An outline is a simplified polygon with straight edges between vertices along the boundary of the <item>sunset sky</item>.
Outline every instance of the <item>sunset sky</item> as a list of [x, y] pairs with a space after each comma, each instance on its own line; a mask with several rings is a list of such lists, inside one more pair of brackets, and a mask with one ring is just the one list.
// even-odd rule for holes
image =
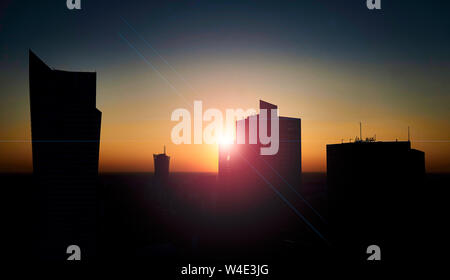
[[257, 108], [259, 99], [278, 104], [280, 115], [302, 118], [302, 160], [304, 172], [326, 172], [326, 144], [339, 143], [359, 135], [359, 122], [363, 122], [363, 137], [376, 136], [377, 140], [407, 140], [407, 127], [411, 127], [412, 147], [425, 152], [427, 172], [450, 172], [450, 22], [448, 1], [382, 1], [382, 11], [367, 10], [365, 0], [337, 1], [215, 1], [82, 1], [82, 11], [67, 10], [65, 0], [43, 1], [7, 1], [0, 3], [0, 172], [28, 172], [32, 171], [28, 75], [28, 49], [32, 49], [50, 67], [57, 69], [97, 72], [97, 108], [102, 112], [100, 172], [153, 172], [153, 153], [161, 153], [165, 144], [171, 157], [171, 171], [217, 172], [217, 145], [176, 145], [171, 142], [170, 131], [178, 123], [169, 121], [172, 111], [178, 108], [187, 108], [193, 116], [193, 100], [202, 100], [204, 109]]

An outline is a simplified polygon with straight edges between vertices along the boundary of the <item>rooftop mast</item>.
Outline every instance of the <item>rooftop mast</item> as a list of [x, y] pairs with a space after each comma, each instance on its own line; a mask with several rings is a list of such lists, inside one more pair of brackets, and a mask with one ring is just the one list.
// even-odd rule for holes
[[360, 121], [360, 141], [362, 141], [362, 124]]

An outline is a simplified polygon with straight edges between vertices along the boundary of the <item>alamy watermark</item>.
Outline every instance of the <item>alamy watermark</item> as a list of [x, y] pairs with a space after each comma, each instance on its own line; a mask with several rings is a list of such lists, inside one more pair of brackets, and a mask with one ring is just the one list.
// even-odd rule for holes
[[75, 9], [80, 10], [81, 8], [81, 0], [67, 0], [66, 2], [67, 8], [71, 10]]
[[377, 9], [377, 10], [381, 9], [381, 0], [367, 0], [366, 4], [368, 9], [373, 10], [373, 9]]
[[[234, 143], [239, 144], [246, 144], [246, 124], [245, 117], [248, 116], [248, 138], [249, 144], [258, 144], [258, 138], [261, 145], [260, 152], [261, 155], [273, 155], [277, 154], [279, 147], [279, 124], [278, 109], [260, 109], [259, 115], [256, 115], [256, 110], [250, 109], [245, 111], [242, 109], [225, 109], [225, 124], [222, 112], [218, 109], [214, 108], [210, 108], [203, 112], [203, 106], [202, 101], [194, 101], [194, 106], [193, 125], [194, 123], [193, 140], [193, 144], [230, 144]], [[191, 122], [191, 114], [187, 109], [179, 108], [173, 111], [171, 115], [171, 120], [180, 122], [172, 128], [171, 135], [171, 139], [174, 144], [192, 144]], [[203, 122], [210, 122], [203, 130]], [[234, 125], [238, 119], [236, 133], [235, 132]], [[270, 124], [270, 136], [268, 128]]]
[[377, 245], [371, 245], [367, 247], [366, 253], [370, 255], [369, 256], [367, 259], [368, 260], [381, 260], [381, 250], [379, 246]]
[[71, 245], [67, 247], [66, 252], [70, 256], [66, 259], [69, 260], [81, 260], [81, 250], [79, 246], [77, 245]]

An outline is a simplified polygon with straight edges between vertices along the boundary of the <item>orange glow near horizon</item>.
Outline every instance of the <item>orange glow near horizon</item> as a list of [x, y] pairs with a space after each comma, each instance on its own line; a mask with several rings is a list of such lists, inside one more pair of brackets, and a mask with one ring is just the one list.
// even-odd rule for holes
[[[111, 138], [101, 141], [100, 148], [100, 172], [153, 172], [153, 154], [162, 152], [163, 145], [166, 144], [168, 154], [171, 158], [170, 168], [172, 172], [217, 172], [218, 164], [218, 145], [214, 144], [209, 145], [203, 144], [177, 145], [170, 143], [170, 137], [156, 137], [153, 141], [141, 139], [123, 138]], [[343, 140], [346, 142], [350, 141], [350, 137], [341, 139], [325, 136], [322, 131], [332, 131], [352, 130], [355, 137], [358, 132], [358, 123], [328, 123], [313, 121], [309, 122], [302, 120], [302, 162], [303, 172], [326, 172], [326, 144], [339, 143]], [[27, 142], [16, 142], [2, 143], [0, 167], [1, 173], [32, 172], [31, 153], [31, 142]], [[413, 132], [413, 139], [421, 137], [421, 140], [413, 141], [411, 147], [425, 151], [427, 172], [448, 172], [450, 149], [449, 143], [441, 141], [426, 141], [425, 137], [419, 135], [415, 137]], [[387, 129], [381, 134], [377, 126], [383, 127], [383, 123], [370, 128], [366, 128], [367, 136], [372, 136], [377, 132], [377, 140], [396, 140], [396, 127]], [[132, 135], [136, 132], [132, 126], [124, 126], [118, 135]], [[108, 126], [102, 129], [102, 138], [108, 134]], [[404, 136], [397, 139], [406, 140], [406, 131]], [[166, 135], [170, 134], [169, 130]]]
[[[415, 88], [422, 90], [432, 82], [413, 77], [423, 77], [426, 73], [409, 70], [411, 84], [393, 81], [388, 75], [360, 75], [361, 71], [377, 74], [380, 70], [377, 65], [355, 65], [332, 62], [315, 61], [310, 58], [272, 57], [261, 59], [251, 55], [229, 59], [209, 58], [187, 60], [172, 58], [174, 66], [194, 88], [195, 92], [168, 73], [163, 73], [183, 95], [188, 103], [178, 96], [146, 65], [138, 61], [132, 65], [126, 65], [131, 71], [126, 76], [113, 69], [98, 76], [97, 107], [102, 113], [100, 156], [100, 172], [153, 172], [153, 154], [162, 152], [163, 146], [167, 145], [167, 153], [171, 157], [170, 168], [172, 172], [218, 172], [218, 146], [204, 144], [176, 145], [171, 142], [170, 131], [177, 123], [169, 120], [173, 109], [185, 108], [193, 114], [193, 100], [203, 100], [203, 112], [209, 108], [218, 108], [224, 115], [226, 109], [244, 109], [257, 108], [259, 98], [278, 105], [280, 116], [302, 118], [302, 164], [304, 172], [326, 172], [326, 144], [347, 142], [359, 134], [359, 121], [363, 122], [363, 137], [376, 136], [380, 141], [407, 140], [407, 127], [411, 126], [412, 147], [425, 152], [427, 172], [450, 172], [450, 120], [446, 106], [449, 102], [447, 95], [442, 94], [443, 100], [428, 99], [416, 92]], [[1, 112], [0, 141], [0, 172], [32, 172], [28, 94], [27, 81], [20, 81], [18, 87], [9, 89], [17, 94], [14, 98], [2, 101], [7, 111]], [[415, 82], [423, 82], [422, 87], [414, 87]], [[162, 93], [155, 98], [154, 92]]]

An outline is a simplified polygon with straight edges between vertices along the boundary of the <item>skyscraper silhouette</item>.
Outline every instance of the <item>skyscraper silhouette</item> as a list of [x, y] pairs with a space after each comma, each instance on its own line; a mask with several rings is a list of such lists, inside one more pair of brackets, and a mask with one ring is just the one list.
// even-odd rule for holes
[[96, 107], [96, 73], [80, 72], [73, 72], [51, 69], [30, 50], [29, 55], [29, 79], [31, 123], [33, 166], [33, 173], [39, 189], [41, 227], [38, 231], [39, 237], [38, 247], [42, 249], [37, 253], [40, 257], [52, 259], [67, 259], [66, 248], [70, 245], [80, 246], [83, 259], [94, 257], [96, 252], [97, 185], [101, 119], [101, 113]]
[[166, 153], [166, 149], [164, 145], [164, 153], [160, 154], [155, 154], [153, 155], [154, 159], [154, 170], [155, 182], [158, 184], [167, 183], [167, 182], [169, 175], [169, 168], [170, 158]]
[[[273, 155], [260, 155], [260, 149], [262, 145], [259, 139], [259, 128], [260, 114], [256, 115], [257, 121], [257, 144], [251, 144], [249, 140], [250, 122], [249, 117], [236, 121], [236, 134], [238, 134], [238, 125], [244, 125], [245, 129], [245, 144], [220, 145], [219, 150], [219, 176], [223, 181], [232, 180], [237, 177], [240, 182], [249, 180], [250, 184], [253, 180], [260, 181], [259, 176], [254, 173], [255, 169], [276, 185], [284, 185], [288, 184], [295, 188], [299, 187], [302, 169], [301, 158], [301, 119], [297, 118], [283, 117], [279, 116], [279, 148], [277, 153]], [[269, 117], [271, 109], [277, 109], [276, 105], [260, 100], [260, 110], [266, 110]], [[270, 127], [270, 118], [267, 119], [267, 130], [269, 135], [271, 134]]]
[[[219, 159], [218, 176], [220, 186], [217, 190], [217, 209], [225, 213], [231, 228], [235, 225], [248, 235], [257, 234], [263, 235], [263, 231], [268, 236], [278, 235], [283, 231], [287, 231], [290, 223], [289, 219], [292, 210], [283, 203], [284, 198], [296, 207], [306, 207], [299, 196], [301, 173], [301, 118], [279, 117], [279, 148], [277, 153], [273, 155], [261, 155], [261, 147], [268, 146], [262, 144], [259, 138], [259, 123], [262, 119], [261, 112], [255, 116], [251, 116], [236, 122], [236, 134], [239, 138], [239, 127], [245, 126], [245, 144], [232, 143], [219, 145]], [[271, 109], [277, 109], [276, 105], [260, 100], [260, 110], [267, 110], [267, 134], [272, 136], [271, 125]], [[250, 143], [250, 120], [256, 116], [256, 143]], [[237, 225], [238, 220], [241, 224]]]
[[400, 252], [397, 257], [405, 256], [406, 251], [401, 251], [414, 243], [412, 236], [418, 229], [417, 218], [421, 214], [415, 211], [420, 210], [420, 198], [419, 193], [424, 182], [425, 172], [425, 157], [423, 152], [411, 148], [411, 142], [407, 141], [386, 142], [364, 141], [360, 140], [355, 142], [327, 145], [327, 181], [328, 187], [330, 224], [334, 240], [341, 250], [356, 258], [364, 259], [367, 246], [374, 244], [381, 247], [381, 251], [388, 252], [392, 255], [394, 251]]

